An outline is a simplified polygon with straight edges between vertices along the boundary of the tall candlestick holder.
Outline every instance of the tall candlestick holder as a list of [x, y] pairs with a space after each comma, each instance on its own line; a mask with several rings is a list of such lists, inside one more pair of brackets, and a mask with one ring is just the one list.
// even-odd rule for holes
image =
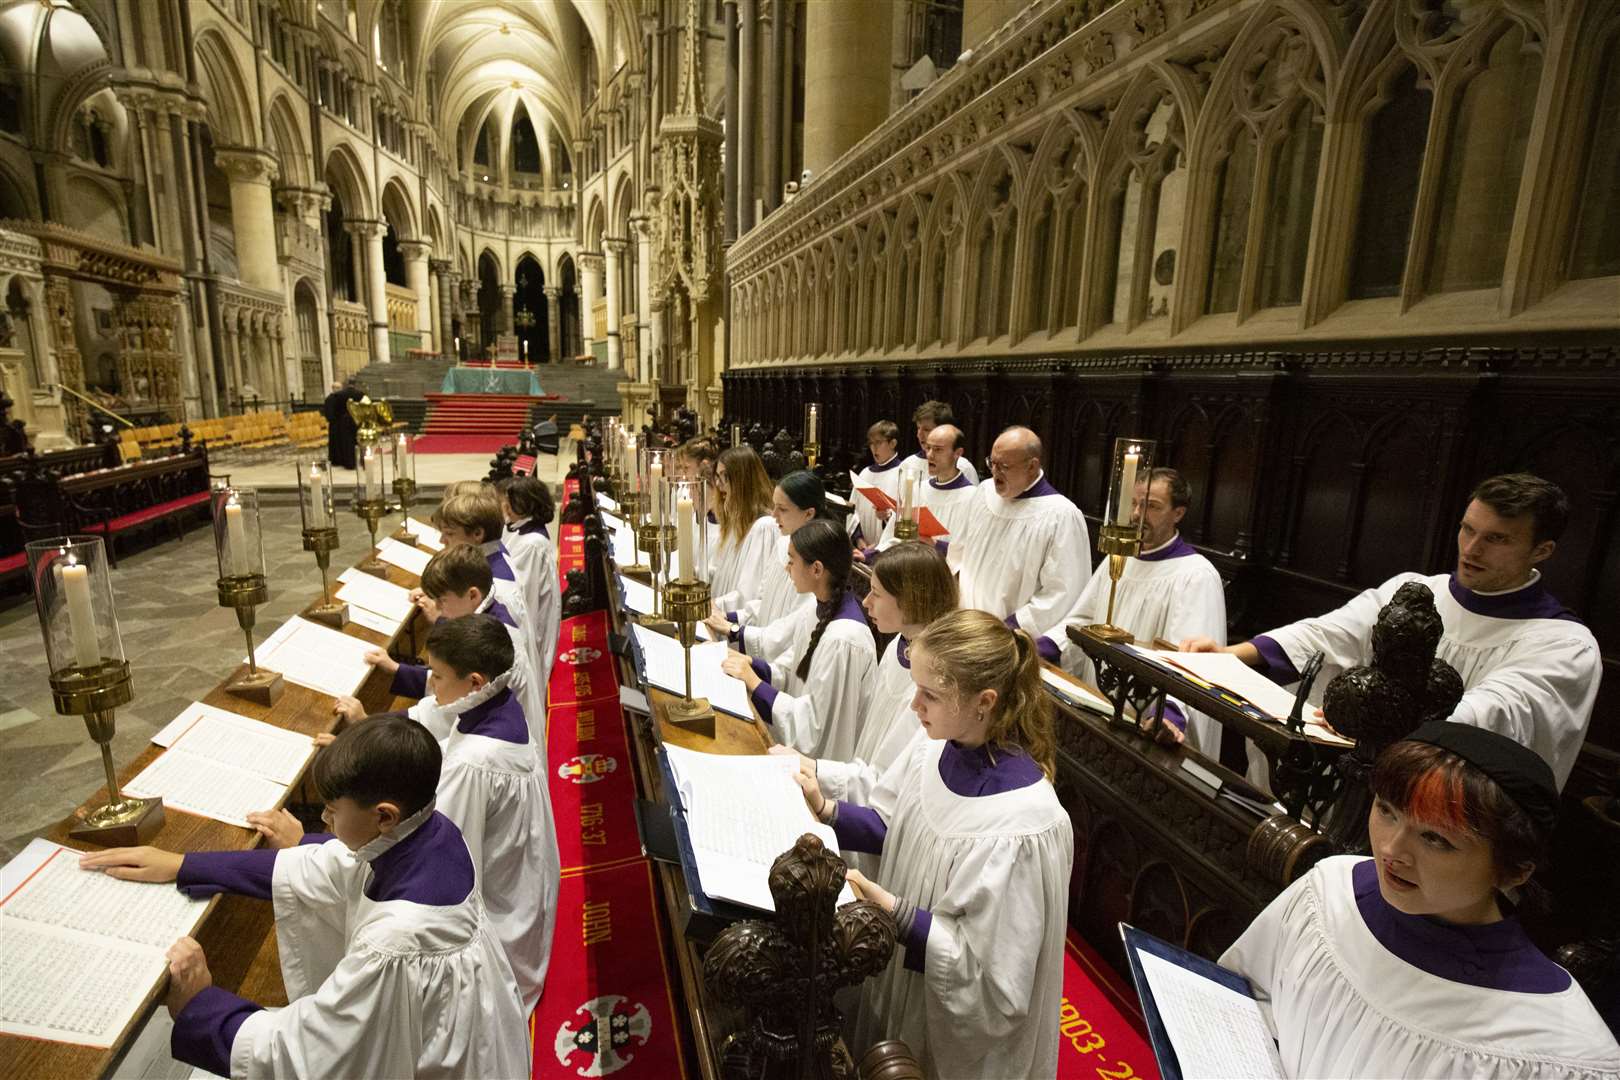
[[372, 401], [365, 399], [359, 402], [349, 402], [347, 408], [356, 423], [356, 487], [353, 507], [356, 514], [366, 522], [371, 541], [372, 552], [357, 566], [360, 571], [380, 577], [387, 578], [387, 565], [376, 554], [378, 524], [389, 511], [389, 489], [385, 475], [385, 463], [389, 456], [382, 445], [385, 430], [392, 424], [392, 408], [386, 400]]
[[273, 705], [285, 690], [284, 681], [279, 673], [261, 669], [257, 666], [253, 631], [257, 606], [267, 603], [269, 595], [264, 565], [258, 494], [256, 490], [226, 486], [211, 493], [214, 535], [219, 573], [216, 585], [219, 606], [234, 608], [247, 645], [247, 661], [226, 686], [227, 692], [266, 707]]
[[1113, 624], [1117, 585], [1125, 570], [1127, 558], [1141, 554], [1142, 523], [1137, 510], [1137, 487], [1149, 484], [1156, 445], [1153, 440], [1123, 437], [1115, 440], [1110, 486], [1097, 548], [1109, 558], [1109, 597], [1105, 622], [1086, 626], [1084, 630], [1101, 640], [1116, 644], [1135, 642], [1134, 634]]
[[148, 843], [164, 824], [161, 798], [139, 798], [121, 793], [111, 753], [116, 708], [134, 699], [130, 668], [122, 647], [104, 544], [100, 537], [78, 536], [36, 540], [24, 546], [28, 569], [45, 644], [53, 703], [59, 715], [82, 717], [91, 739], [99, 745], [106, 781], [107, 799], [91, 808], [68, 830], [71, 839], [106, 846], [132, 846]]
[[415, 547], [418, 543], [418, 539], [408, 526], [409, 513], [417, 491], [415, 472], [415, 436], [404, 431], [394, 434], [391, 442], [393, 471], [392, 487], [402, 519], [392, 539]]
[[820, 403], [808, 403], [805, 407], [803, 450], [807, 469], [814, 469], [820, 451], [820, 427], [822, 415]]
[[682, 480], [665, 479], [664, 500], [673, 522], [676, 576], [665, 584], [661, 609], [663, 616], [675, 626], [677, 638], [682, 645], [685, 665], [685, 691], [681, 699], [667, 706], [665, 720], [678, 728], [709, 738], [715, 737], [716, 715], [707, 699], [692, 697], [691, 650], [698, 641], [697, 625], [710, 617], [712, 605], [711, 585], [707, 579], [709, 530], [705, 527], [709, 506], [707, 486], [702, 479]]
[[303, 550], [314, 553], [322, 576], [323, 592], [321, 601], [302, 612], [304, 617], [340, 630], [348, 621], [348, 604], [333, 599], [329, 582], [330, 552], [340, 547], [333, 502], [333, 492], [329, 464], [321, 458], [299, 458], [296, 467], [299, 488]]

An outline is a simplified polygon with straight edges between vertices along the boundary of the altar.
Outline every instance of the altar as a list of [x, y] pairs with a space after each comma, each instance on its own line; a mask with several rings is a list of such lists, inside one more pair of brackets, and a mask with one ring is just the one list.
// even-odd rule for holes
[[489, 367], [454, 366], [447, 370], [440, 386], [440, 393], [467, 394], [474, 393], [529, 396], [538, 397], [543, 393], [539, 379], [532, 369], [520, 369]]

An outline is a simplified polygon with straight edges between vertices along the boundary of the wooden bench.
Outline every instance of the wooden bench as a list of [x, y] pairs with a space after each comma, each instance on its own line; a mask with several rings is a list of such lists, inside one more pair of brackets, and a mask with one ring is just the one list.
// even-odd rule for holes
[[136, 463], [56, 477], [25, 475], [18, 485], [19, 519], [26, 539], [77, 533], [105, 536], [110, 562], [116, 567], [116, 540], [123, 535], [163, 522], [171, 526], [177, 539], [182, 535], [186, 519], [208, 516], [209, 473], [207, 448], [199, 446], [186, 453], [144, 459]]
[[27, 539], [18, 516], [18, 486], [24, 475], [29, 473], [56, 478], [118, 464], [119, 444], [93, 445], [43, 453], [28, 452], [0, 458], [0, 582], [5, 582], [24, 573], [26, 563], [24, 548]]

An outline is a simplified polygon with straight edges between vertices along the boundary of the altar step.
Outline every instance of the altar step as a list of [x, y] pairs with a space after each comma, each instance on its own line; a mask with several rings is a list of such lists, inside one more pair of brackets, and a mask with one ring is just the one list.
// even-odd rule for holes
[[423, 435], [471, 435], [504, 437], [513, 442], [526, 425], [532, 407], [545, 399], [528, 395], [427, 393], [425, 397], [428, 411], [422, 430]]

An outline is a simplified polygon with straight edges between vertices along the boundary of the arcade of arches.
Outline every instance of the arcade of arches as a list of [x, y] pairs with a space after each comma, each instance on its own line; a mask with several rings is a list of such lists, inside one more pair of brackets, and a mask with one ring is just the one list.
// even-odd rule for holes
[[527, 363], [596, 363], [619, 371], [625, 412], [687, 404], [712, 423], [725, 414], [723, 373], [751, 368], [1321, 346], [1614, 330], [1620, 318], [1620, 10], [1604, 0], [893, 0], [121, 0], [0, 0], [0, 376], [39, 446], [72, 440], [84, 414], [67, 389], [191, 417], [229, 413], [245, 399], [297, 400], [370, 365], [491, 355], [503, 340]]

